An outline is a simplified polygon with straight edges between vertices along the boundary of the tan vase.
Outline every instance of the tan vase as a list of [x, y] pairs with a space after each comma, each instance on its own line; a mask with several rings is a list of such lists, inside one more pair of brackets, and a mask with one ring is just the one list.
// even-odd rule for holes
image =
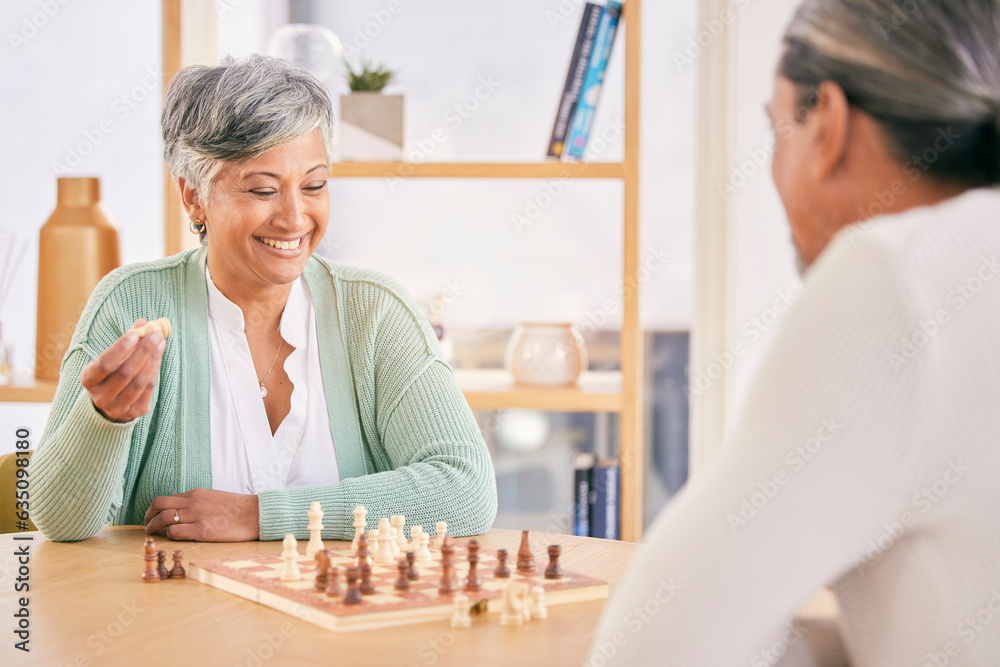
[[57, 380], [62, 360], [80, 315], [94, 288], [105, 275], [120, 265], [119, 235], [112, 223], [114, 216], [100, 201], [100, 182], [98, 178], [58, 178], [58, 205], [41, 230], [39, 237], [39, 264], [35, 375], [38, 379]]
[[588, 356], [583, 338], [574, 326], [568, 323], [522, 323], [516, 328], [508, 344], [505, 361], [505, 365], [518, 384], [541, 386], [566, 386], [574, 384], [580, 375], [588, 367]]

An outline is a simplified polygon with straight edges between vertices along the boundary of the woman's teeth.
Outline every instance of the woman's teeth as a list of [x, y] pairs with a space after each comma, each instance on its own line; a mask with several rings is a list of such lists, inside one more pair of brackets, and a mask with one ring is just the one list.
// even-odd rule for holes
[[285, 250], [295, 249], [299, 246], [301, 239], [296, 239], [293, 241], [280, 241], [259, 237], [259, 240], [265, 244], [280, 249], [287, 249]]

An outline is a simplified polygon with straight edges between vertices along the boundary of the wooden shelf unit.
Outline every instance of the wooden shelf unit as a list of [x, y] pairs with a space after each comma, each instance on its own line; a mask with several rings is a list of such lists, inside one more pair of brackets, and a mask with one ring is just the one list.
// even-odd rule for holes
[[483, 178], [487, 179], [526, 178], [573, 178], [620, 179], [624, 177], [625, 170], [624, 163], [572, 163], [550, 162], [526, 163], [467, 163], [455, 162], [433, 163], [381, 162], [334, 162], [329, 172], [329, 178], [395, 178], [400, 177], [423, 178]]
[[53, 400], [56, 390], [57, 382], [53, 381], [36, 380], [33, 386], [14, 386], [8, 385], [0, 386], [0, 402], [20, 402], [49, 403]]
[[525, 409], [566, 412], [620, 412], [622, 407], [622, 376], [620, 372], [586, 372], [582, 374], [577, 384], [570, 387], [531, 387], [516, 384], [509, 371], [488, 369], [456, 369], [455, 373], [458, 383], [472, 410]]

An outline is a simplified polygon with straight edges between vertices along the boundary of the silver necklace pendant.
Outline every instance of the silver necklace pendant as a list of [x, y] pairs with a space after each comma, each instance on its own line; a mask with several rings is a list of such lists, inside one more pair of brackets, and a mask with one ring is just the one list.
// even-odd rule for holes
[[260, 387], [260, 394], [262, 398], [265, 398], [268, 394], [266, 387], [265, 387], [263, 382], [261, 382]]

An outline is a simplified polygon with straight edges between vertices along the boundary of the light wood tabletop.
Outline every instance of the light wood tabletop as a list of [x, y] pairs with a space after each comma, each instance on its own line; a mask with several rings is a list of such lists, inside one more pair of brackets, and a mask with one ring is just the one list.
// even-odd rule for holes
[[[471, 630], [453, 630], [447, 620], [368, 631], [336, 633], [190, 579], [144, 584], [140, 579], [144, 534], [141, 527], [107, 527], [90, 539], [74, 543], [49, 542], [39, 532], [0, 535], [0, 637], [0, 665], [168, 665], [180, 667], [342, 664], [351, 667], [366, 665], [399, 665], [406, 666], [457, 665], [464, 667], [488, 665], [579, 665], [583, 661], [605, 600], [550, 606], [548, 618], [517, 627], [501, 627], [498, 614], [475, 616]], [[566, 569], [608, 581], [613, 591], [639, 545], [632, 543], [532, 533], [532, 548], [540, 556], [548, 543], [558, 542], [563, 548], [560, 564]], [[184, 562], [244, 555], [281, 553], [281, 542], [221, 543], [174, 542], [157, 535], [157, 549], [184, 549]], [[14, 649], [17, 610], [20, 596], [29, 596], [30, 655]], [[495, 529], [478, 539], [484, 550], [503, 548], [515, 554], [521, 537], [518, 531]], [[28, 592], [15, 591], [21, 565], [14, 553], [25, 545], [29, 547]], [[327, 542], [328, 547], [346, 547], [349, 543]]]

